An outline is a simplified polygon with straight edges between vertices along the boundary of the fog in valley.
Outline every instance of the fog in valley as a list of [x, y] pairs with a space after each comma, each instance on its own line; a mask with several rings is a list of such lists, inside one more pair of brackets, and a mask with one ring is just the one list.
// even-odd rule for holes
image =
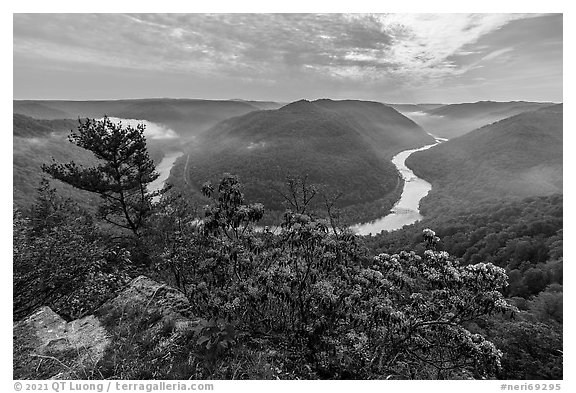
[[[498, 386], [565, 391], [571, 375], [564, 375], [563, 296], [563, 13], [232, 14], [119, 14], [15, 13], [13, 17], [13, 162], [12, 281], [13, 379], [19, 380], [147, 381], [162, 390], [171, 381], [212, 390], [219, 380], [428, 380], [446, 392], [462, 389], [454, 380], [470, 380], [467, 390], [485, 386], [472, 381], [499, 380]], [[15, 381], [16, 389], [43, 386]], [[547, 382], [518, 384], [518, 380]]]

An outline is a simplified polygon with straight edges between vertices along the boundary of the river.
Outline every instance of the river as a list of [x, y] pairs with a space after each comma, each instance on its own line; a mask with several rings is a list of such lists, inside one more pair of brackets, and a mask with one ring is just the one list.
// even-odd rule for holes
[[416, 152], [428, 149], [447, 140], [430, 134], [435, 138], [436, 143], [428, 145], [415, 149], [404, 150], [393, 157], [392, 162], [396, 166], [405, 182], [403, 191], [399, 200], [393, 207], [388, 215], [368, 223], [354, 225], [350, 228], [356, 233], [362, 235], [377, 234], [384, 230], [389, 231], [400, 229], [404, 226], [411, 224], [423, 218], [419, 211], [419, 204], [421, 199], [428, 194], [431, 188], [431, 184], [415, 175], [405, 164], [406, 159], [412, 154]]
[[[148, 191], [152, 192], [160, 190], [164, 187], [165, 182], [168, 178], [170, 174], [172, 167], [177, 159], [185, 153], [178, 151], [176, 152], [170, 152], [165, 155], [160, 162], [156, 167], [156, 171], [161, 175], [159, 177], [148, 185]], [[155, 196], [152, 201], [157, 203], [160, 199], [160, 196]]]
[[[403, 191], [399, 200], [393, 207], [388, 215], [368, 223], [354, 225], [350, 227], [355, 233], [362, 235], [377, 234], [384, 230], [389, 231], [400, 229], [404, 226], [411, 224], [423, 218], [419, 211], [419, 204], [421, 199], [428, 194], [431, 188], [431, 184], [415, 175], [405, 164], [406, 159], [412, 154], [416, 152], [428, 149], [447, 140], [430, 134], [436, 141], [436, 143], [414, 149], [404, 150], [393, 157], [392, 162], [398, 169], [405, 182]], [[150, 192], [162, 189], [170, 174], [171, 169], [177, 159], [185, 153], [179, 152], [171, 152], [166, 154], [156, 168], [156, 170], [160, 175], [155, 181], [149, 184], [148, 188]], [[157, 203], [160, 197], [155, 197], [153, 201]]]

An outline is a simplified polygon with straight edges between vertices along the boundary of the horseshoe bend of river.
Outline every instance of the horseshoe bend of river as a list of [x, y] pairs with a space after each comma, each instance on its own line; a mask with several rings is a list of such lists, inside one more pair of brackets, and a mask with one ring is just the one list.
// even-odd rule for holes
[[[421, 199], [426, 196], [431, 189], [431, 184], [415, 175], [405, 164], [406, 159], [412, 154], [416, 152], [426, 150], [447, 140], [433, 135], [435, 139], [436, 143], [414, 149], [404, 150], [393, 157], [392, 162], [397, 168], [405, 182], [403, 191], [400, 198], [387, 215], [370, 222], [351, 226], [352, 231], [360, 235], [377, 234], [384, 230], [389, 231], [400, 229], [405, 225], [409, 225], [423, 218], [419, 211], [419, 204]], [[160, 175], [155, 181], [149, 184], [148, 188], [150, 192], [162, 189], [166, 180], [168, 179], [171, 169], [177, 159], [185, 153], [181, 152], [171, 152], [166, 154], [156, 168], [157, 171]]]
[[354, 232], [360, 235], [378, 234], [382, 231], [393, 231], [420, 220], [423, 218], [419, 211], [419, 204], [421, 199], [426, 196], [431, 189], [431, 184], [415, 175], [405, 164], [406, 159], [412, 154], [416, 152], [426, 150], [447, 140], [430, 134], [435, 138], [436, 143], [414, 149], [404, 150], [393, 157], [392, 162], [397, 168], [405, 182], [403, 191], [400, 198], [387, 215], [373, 221], [361, 224], [357, 224], [351, 227]]

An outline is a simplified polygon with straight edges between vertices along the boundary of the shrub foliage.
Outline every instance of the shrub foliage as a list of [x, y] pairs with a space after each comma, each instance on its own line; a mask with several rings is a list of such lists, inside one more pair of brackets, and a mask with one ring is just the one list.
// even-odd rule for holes
[[[504, 301], [499, 291], [507, 284], [504, 269], [485, 263], [462, 266], [445, 252], [435, 251], [436, 238], [430, 229], [425, 232], [427, 250], [422, 258], [411, 251], [370, 257], [360, 239], [347, 230], [333, 227], [328, 220], [288, 210], [280, 228], [255, 230], [254, 225], [262, 215], [262, 205], [245, 205], [237, 177], [224, 175], [216, 192], [210, 184], [205, 185], [204, 191], [213, 201], [206, 209], [203, 222], [179, 219], [171, 234], [173, 238], [156, 258], [158, 270], [171, 273], [169, 278], [187, 294], [195, 314], [209, 320], [225, 321], [250, 337], [279, 337], [312, 369], [312, 375], [323, 378], [451, 378], [464, 375], [487, 378], [498, 369], [501, 353], [481, 335], [473, 334], [464, 327], [465, 323], [484, 315], [513, 312], [514, 308]], [[171, 208], [165, 214], [175, 213], [177, 209]]]
[[[511, 275], [528, 258], [536, 258], [531, 242], [507, 242], [513, 266], [488, 262], [502, 257], [500, 239], [491, 233], [468, 230], [471, 244], [482, 244], [482, 252], [461, 248], [453, 232], [450, 245], [459, 258], [451, 256], [440, 238], [428, 227], [410, 235], [411, 247], [389, 246], [384, 234], [370, 241], [386, 252], [371, 256], [363, 238], [340, 226], [333, 200], [324, 196], [327, 213], [320, 214], [310, 209], [318, 190], [304, 180], [288, 179], [285, 191], [280, 191], [288, 203], [280, 226], [273, 228], [257, 226], [264, 215], [264, 205], [247, 203], [238, 177], [226, 173], [216, 186], [206, 182], [201, 191], [210, 203], [201, 209], [185, 195], [165, 194], [159, 204], [150, 203], [151, 194], [142, 189], [155, 176], [146, 152], [141, 128], [127, 130], [111, 125], [106, 118], [103, 123], [86, 123], [73, 140], [95, 152], [102, 147], [103, 166], [84, 170], [69, 164], [44, 167], [52, 175], [84, 189], [100, 192], [105, 202], [99, 216], [109, 222], [113, 214], [125, 214], [119, 225], [131, 230], [138, 241], [129, 241], [108, 227], [99, 226], [90, 215], [56, 194], [46, 181], [41, 184], [36, 205], [28, 212], [14, 213], [14, 315], [17, 320], [46, 304], [69, 320], [90, 313], [122, 287], [132, 274], [148, 274], [181, 290], [189, 300], [189, 313], [199, 319], [184, 324], [144, 310], [132, 310], [132, 318], [103, 317], [114, 341], [93, 375], [104, 375], [108, 378], [230, 378], [429, 379], [537, 377], [554, 378], [561, 374], [561, 344], [562, 304], [561, 267], [552, 271], [554, 279], [537, 288], [542, 271], [523, 269], [524, 296], [505, 301], [503, 294], [521, 294], [517, 288], [508, 288], [505, 266]], [[553, 224], [544, 221], [527, 229], [557, 233]], [[130, 165], [109, 153], [112, 145], [131, 158]], [[550, 254], [561, 255], [561, 237], [550, 242]], [[535, 357], [540, 353], [554, 360], [548, 367]], [[117, 199], [121, 193], [132, 207], [125, 211]], [[555, 339], [549, 344], [541, 340], [551, 333]], [[538, 339], [536, 345], [529, 345], [531, 335]], [[513, 322], [511, 315], [520, 316], [520, 322]]]

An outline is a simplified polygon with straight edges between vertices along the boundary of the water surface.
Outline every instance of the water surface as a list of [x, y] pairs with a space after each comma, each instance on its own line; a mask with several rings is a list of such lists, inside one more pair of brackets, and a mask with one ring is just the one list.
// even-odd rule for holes
[[[156, 167], [156, 171], [161, 175], [159, 177], [148, 185], [148, 191], [152, 192], [160, 190], [164, 187], [165, 182], [168, 178], [170, 174], [171, 169], [177, 159], [185, 153], [179, 151], [177, 152], [171, 152], [167, 153]], [[158, 202], [161, 196], [157, 196], [153, 198], [153, 202]]]
[[400, 229], [404, 226], [411, 224], [423, 218], [419, 211], [419, 204], [421, 199], [427, 195], [431, 188], [431, 184], [415, 175], [405, 164], [406, 159], [412, 154], [416, 152], [426, 150], [446, 140], [445, 138], [440, 138], [430, 134], [435, 138], [436, 143], [428, 145], [415, 149], [406, 150], [399, 153], [393, 157], [392, 162], [397, 168], [405, 182], [403, 191], [399, 200], [393, 207], [388, 215], [368, 223], [354, 225], [350, 228], [356, 233], [362, 235], [377, 234], [384, 230], [389, 231]]
[[[411, 154], [428, 149], [447, 140], [430, 134], [435, 138], [436, 143], [424, 146], [419, 148], [406, 150], [399, 153], [393, 157], [392, 162], [398, 169], [404, 181], [404, 187], [400, 199], [393, 207], [388, 215], [368, 223], [357, 224], [350, 227], [354, 232], [361, 235], [376, 234], [384, 230], [389, 231], [400, 229], [404, 226], [411, 224], [423, 218], [419, 211], [419, 204], [421, 199], [427, 195], [431, 188], [431, 184], [415, 175], [413, 171], [406, 166], [405, 161]], [[171, 169], [177, 159], [185, 153], [177, 151], [167, 153], [163, 158], [156, 168], [156, 170], [160, 175], [155, 181], [149, 184], [148, 189], [151, 192], [162, 189], [170, 174]], [[155, 197], [153, 201], [157, 203], [160, 197]], [[263, 229], [257, 226], [258, 231]]]

